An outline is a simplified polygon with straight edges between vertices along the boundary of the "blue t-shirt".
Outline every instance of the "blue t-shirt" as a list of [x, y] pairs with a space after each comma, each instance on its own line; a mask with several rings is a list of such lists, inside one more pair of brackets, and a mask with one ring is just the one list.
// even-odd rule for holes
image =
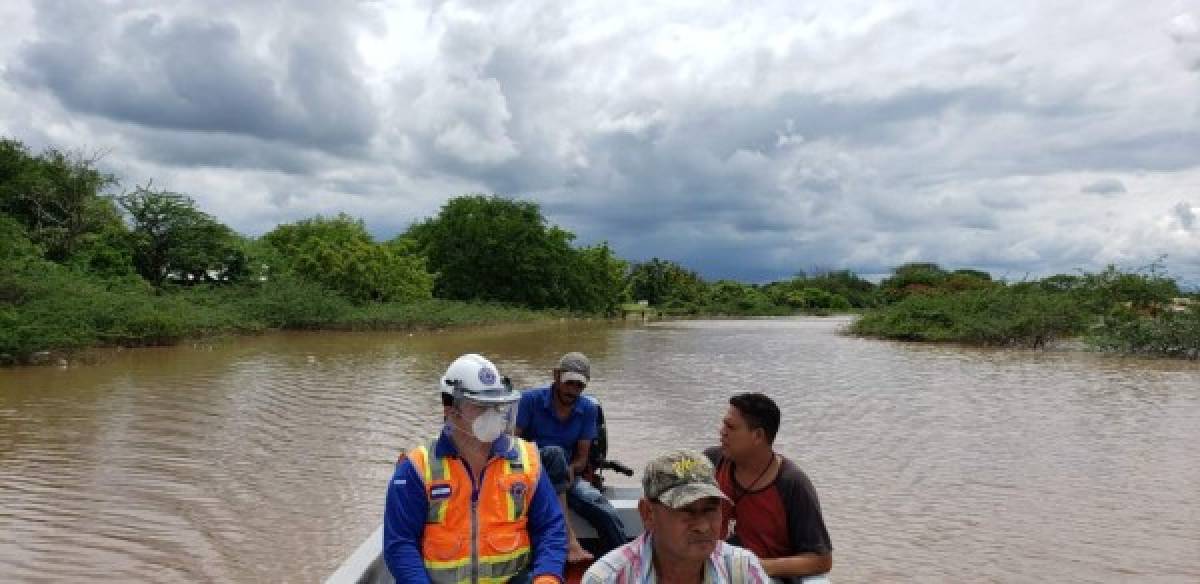
[[522, 436], [527, 440], [536, 442], [539, 447], [554, 445], [562, 447], [569, 462], [574, 456], [577, 443], [582, 440], [592, 441], [596, 436], [597, 405], [594, 401], [582, 395], [577, 400], [571, 413], [564, 422], [555, 415], [550, 385], [545, 387], [526, 389], [522, 393], [518, 407], [516, 426], [522, 430]]

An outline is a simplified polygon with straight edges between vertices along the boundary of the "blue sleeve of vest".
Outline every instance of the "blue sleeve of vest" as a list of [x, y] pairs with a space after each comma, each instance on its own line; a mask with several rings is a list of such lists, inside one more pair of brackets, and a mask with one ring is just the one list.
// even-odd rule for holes
[[548, 479], [547, 475], [543, 470], [540, 474], [530, 505], [528, 525], [532, 550], [532, 576], [549, 574], [563, 578], [567, 554], [567, 538], [565, 518], [553, 486]]
[[424, 584], [429, 582], [421, 551], [421, 540], [428, 511], [428, 503], [423, 482], [411, 461], [406, 459], [397, 466], [388, 488], [385, 510], [383, 536], [383, 554], [386, 565], [397, 582]]

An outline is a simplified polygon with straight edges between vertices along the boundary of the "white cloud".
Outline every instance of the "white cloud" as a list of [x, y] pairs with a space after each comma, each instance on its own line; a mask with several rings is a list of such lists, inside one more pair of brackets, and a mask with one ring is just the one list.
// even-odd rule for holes
[[1169, 29], [1171, 36], [1177, 44], [1180, 56], [1187, 67], [1194, 71], [1200, 71], [1200, 22], [1195, 15], [1188, 13], [1181, 13], [1171, 20]]
[[106, 161], [130, 184], [150, 179], [188, 193], [230, 225], [252, 234], [315, 213], [350, 212], [385, 237], [433, 211], [449, 196], [476, 190], [538, 199], [551, 219], [589, 242], [608, 240], [627, 258], [676, 258], [712, 277], [777, 278], [817, 265], [879, 273], [904, 261], [927, 260], [1009, 274], [1091, 269], [1109, 262], [1143, 263], [1167, 252], [1176, 271], [1200, 273], [1194, 220], [1177, 206], [1200, 188], [1200, 25], [1171, 0], [1062, 6], [1037, 2], [952, 4], [926, 2], [716, 3], [615, 1], [590, 3], [377, 2], [335, 7], [316, 1], [290, 4], [141, 1], [101, 4], [9, 2], [0, 11], [0, 132], [33, 145], [112, 149]]

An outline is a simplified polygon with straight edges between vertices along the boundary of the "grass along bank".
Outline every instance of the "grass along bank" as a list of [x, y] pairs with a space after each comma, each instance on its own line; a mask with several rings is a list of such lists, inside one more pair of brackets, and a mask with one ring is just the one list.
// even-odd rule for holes
[[564, 311], [540, 311], [497, 304], [430, 299], [404, 303], [354, 303], [311, 282], [284, 277], [276, 281], [232, 286], [201, 286], [157, 291], [137, 278], [102, 280], [46, 261], [30, 271], [11, 271], [0, 275], [0, 294], [8, 300], [0, 305], [0, 364], [42, 363], [63, 358], [84, 348], [172, 345], [187, 339], [285, 329], [322, 330], [412, 330], [545, 320], [569, 316]]

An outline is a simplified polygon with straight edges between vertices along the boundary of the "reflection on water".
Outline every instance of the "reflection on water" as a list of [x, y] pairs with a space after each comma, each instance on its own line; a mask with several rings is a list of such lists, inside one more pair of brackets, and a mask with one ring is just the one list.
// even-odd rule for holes
[[520, 385], [541, 384], [562, 351], [581, 350], [594, 359], [594, 391], [605, 404], [615, 456], [637, 469], [666, 445], [710, 446], [730, 394], [755, 389], [775, 396], [785, 414], [777, 448], [803, 466], [818, 487], [835, 547], [835, 575], [839, 581], [1200, 581], [1200, 463], [1190, 449], [1200, 437], [1200, 367], [1193, 363], [1109, 358], [1077, 353], [998, 351], [889, 343], [837, 336], [840, 319], [659, 322], [648, 326], [573, 323], [420, 334], [276, 334], [215, 344], [118, 352], [91, 366], [0, 370], [0, 543], [0, 581], [57, 581], [77, 577], [118, 581], [320, 581], [378, 523], [394, 453], [434, 432], [438, 418], [436, 377], [456, 355], [474, 350], [489, 356]]

